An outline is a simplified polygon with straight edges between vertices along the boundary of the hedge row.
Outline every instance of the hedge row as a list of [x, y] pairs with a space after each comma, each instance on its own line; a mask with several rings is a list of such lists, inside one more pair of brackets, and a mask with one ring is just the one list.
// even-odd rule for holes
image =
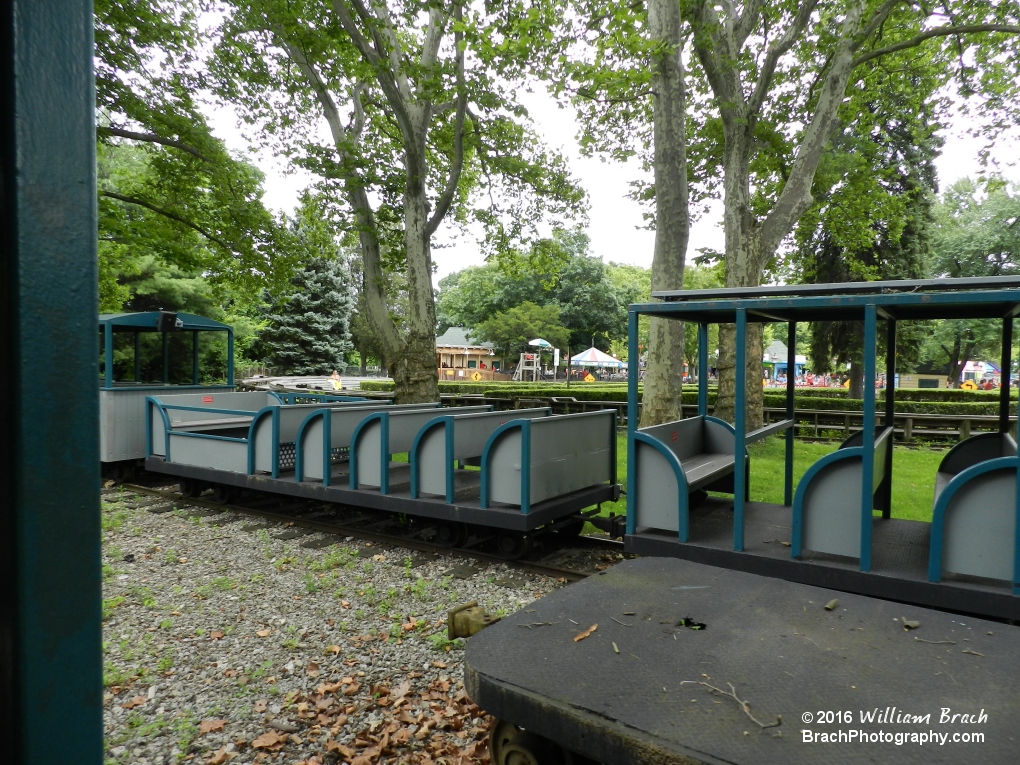
[[[978, 416], [983, 415], [995, 416], [999, 412], [998, 401], [918, 401], [904, 400], [897, 398], [895, 411], [902, 414], [937, 414]], [[859, 399], [846, 399], [838, 400], [824, 397], [798, 396], [795, 401], [796, 408], [802, 410], [851, 411], [863, 411], [863, 401]], [[785, 407], [785, 397], [776, 395], [765, 395], [764, 407]], [[876, 407], [879, 412], [883, 410], [884, 402], [878, 401]], [[1011, 412], [1016, 414], [1016, 403], [1011, 404]]]
[[[441, 381], [437, 384], [442, 394], [480, 394], [494, 398], [535, 398], [572, 397], [580, 401], [627, 401], [627, 387], [625, 383], [573, 383], [568, 387], [563, 383], [546, 383], [532, 384], [488, 382], [455, 382]], [[998, 413], [999, 391], [977, 391], [922, 389], [897, 389], [896, 393], [897, 411], [919, 413], [939, 413], [947, 410], [937, 404], [950, 404], [957, 408], [951, 411], [978, 413], [985, 412]], [[822, 388], [796, 390], [796, 404], [798, 408], [855, 411], [863, 409], [863, 401], [849, 398], [846, 389]], [[769, 388], [764, 391], [765, 406], [780, 407], [785, 405], [785, 391], [780, 388]], [[361, 389], [367, 391], [392, 391], [394, 386], [390, 381], [366, 380], [361, 383]], [[692, 406], [697, 400], [697, 385], [685, 385], [683, 389], [683, 404]], [[886, 391], [878, 391], [877, 405], [880, 409], [884, 403]], [[709, 388], [709, 403], [714, 404], [715, 386]], [[639, 394], [644, 386], [639, 385]]]

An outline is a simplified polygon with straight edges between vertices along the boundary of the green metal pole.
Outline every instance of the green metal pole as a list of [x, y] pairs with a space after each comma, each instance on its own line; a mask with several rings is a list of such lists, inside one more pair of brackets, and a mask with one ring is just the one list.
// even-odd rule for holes
[[1010, 406], [1010, 386], [1013, 325], [1013, 316], [1008, 316], [1003, 319], [1000, 376], [999, 433], [1008, 433], [1010, 424], [1009, 410]]
[[[895, 319], [887, 318], [886, 361], [886, 377], [884, 427], [893, 427], [895, 419], [895, 391], [897, 339], [897, 323]], [[891, 517], [891, 496], [893, 456], [893, 443], [891, 439], [885, 454], [885, 476], [879, 489], [883, 518], [887, 519]]]
[[192, 338], [193, 342], [192, 346], [193, 376], [193, 384], [197, 386], [199, 383], [199, 332], [196, 330], [192, 332]]
[[638, 386], [640, 370], [638, 342], [638, 314], [632, 310], [628, 313], [628, 395], [627, 438], [627, 509], [626, 528], [627, 534], [635, 534], [636, 526], [635, 509], [632, 498], [636, 496], [637, 475], [635, 470], [636, 462], [634, 435], [638, 427]]
[[[98, 394], [99, 361], [94, 343], [98, 317], [92, 4], [87, 0], [14, 0], [0, 4], [0, 306], [0, 355], [9, 373], [0, 376], [0, 418], [6, 433], [0, 444], [0, 580], [4, 581], [6, 600], [0, 628], [0, 712], [6, 760], [23, 765], [49, 765], [63, 759], [81, 765], [99, 765], [103, 760]], [[61, 385], [39, 385], [40, 375], [60, 374]], [[112, 360], [112, 341], [104, 359]]]
[[864, 388], [862, 436], [862, 464], [860, 550], [860, 570], [866, 572], [871, 570], [871, 538], [873, 499], [874, 453], [876, 402], [875, 390], [876, 366], [877, 309], [875, 303], [865, 306], [864, 349]]
[[140, 332], [133, 332], [134, 342], [134, 373], [133, 378], [136, 383], [140, 381], [141, 370], [140, 349]]
[[163, 368], [162, 381], [164, 386], [169, 385], [169, 337], [167, 332], [162, 332], [162, 350]]
[[698, 404], [698, 415], [704, 417], [708, 412], [708, 371], [709, 367], [708, 358], [708, 324], [702, 321], [698, 326]]
[[108, 323], [105, 328], [104, 353], [104, 387], [108, 389], [112, 388], [114, 383], [115, 378], [113, 344], [114, 340], [113, 325]]
[[735, 396], [734, 425], [735, 434], [734, 445], [734, 544], [734, 551], [744, 551], [744, 510], [747, 487], [747, 476], [744, 457], [746, 428], [746, 345], [747, 311], [741, 308], [736, 310], [735, 357]]
[[[787, 383], [785, 419], [790, 420], [794, 419], [795, 403], [795, 375], [789, 374], [791, 357], [795, 365], [796, 357], [796, 322], [791, 321], [788, 326]], [[784, 504], [792, 507], [793, 497], [793, 473], [795, 426], [791, 426], [785, 433], [784, 499]]]

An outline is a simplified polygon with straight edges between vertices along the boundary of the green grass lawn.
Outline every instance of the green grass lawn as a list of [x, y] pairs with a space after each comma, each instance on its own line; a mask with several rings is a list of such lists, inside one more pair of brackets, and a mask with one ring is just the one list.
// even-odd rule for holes
[[[892, 517], [916, 520], [930, 521], [935, 477], [938, 465], [949, 447], [929, 448], [894, 445], [893, 465]], [[782, 504], [783, 496], [785, 441], [780, 437], [773, 437], [753, 445], [749, 450], [751, 465], [750, 500]], [[838, 442], [826, 443], [797, 441], [794, 446], [794, 487], [813, 462], [836, 449]], [[621, 434], [618, 438], [617, 466], [619, 483], [626, 485], [626, 436]], [[602, 516], [613, 512], [621, 514], [626, 512], [625, 497], [618, 502], [602, 504]]]

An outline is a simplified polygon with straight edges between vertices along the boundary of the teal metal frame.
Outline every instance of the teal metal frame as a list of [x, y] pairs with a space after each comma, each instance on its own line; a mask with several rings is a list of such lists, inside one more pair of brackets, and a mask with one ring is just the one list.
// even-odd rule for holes
[[[895, 415], [896, 323], [904, 319], [956, 318], [1002, 318], [1002, 385], [999, 401], [999, 430], [1006, 433], [1011, 425], [1009, 368], [1012, 356], [1013, 320], [1020, 312], [1020, 276], [986, 279], [944, 279], [915, 282], [884, 282], [742, 288], [654, 293], [662, 302], [635, 304], [629, 309], [628, 464], [634, 465], [638, 420], [638, 385], [640, 373], [637, 338], [638, 317], [645, 315], [697, 323], [699, 347], [698, 414], [704, 417], [708, 410], [708, 324], [734, 323], [736, 331], [734, 416], [735, 448], [739, 451], [748, 443], [775, 432], [786, 429], [784, 503], [793, 509], [792, 557], [801, 557], [803, 488], [826, 466], [845, 459], [861, 459], [860, 511], [860, 570], [867, 573], [872, 567], [872, 520], [877, 506], [885, 519], [891, 517], [891, 484], [893, 449], [883, 442], [880, 463], [876, 463], [876, 420], [879, 415], [876, 392], [878, 321], [885, 321], [887, 393], [882, 413], [884, 439]], [[746, 433], [746, 339], [748, 322], [788, 322], [788, 348], [795, 353], [797, 323], [820, 320], [849, 320], [864, 321], [864, 393], [861, 444], [841, 449], [819, 460], [805, 473], [795, 493], [792, 480], [794, 380], [789, 374], [786, 395], [786, 420]], [[744, 515], [747, 492], [746, 473], [737, 469], [734, 476], [733, 550], [744, 550]], [[636, 521], [632, 507], [628, 509], [627, 534], [636, 534]], [[632, 470], [628, 476], [628, 496], [635, 496], [636, 476]], [[1020, 531], [1017, 535], [1018, 576], [1015, 585], [1020, 583]], [[883, 477], [876, 487], [876, 476]]]
[[[103, 760], [101, 616], [100, 483], [97, 376], [94, 317], [97, 313], [95, 130], [93, 73], [92, 6], [88, 0], [14, 0], [0, 5], [0, 301], [0, 348], [8, 373], [0, 377], [0, 418], [6, 430], [0, 448], [4, 470], [0, 482], [0, 571], [10, 591], [0, 629], [0, 718], [4, 721], [6, 757], [22, 765], [47, 765], [62, 756], [82, 765], [99, 765]], [[61, 375], [61, 385], [39, 385], [40, 375]]]
[[[140, 376], [139, 342], [140, 333], [158, 332], [156, 323], [161, 311], [131, 313], [99, 314], [99, 327], [103, 337], [102, 389], [115, 390], [114, 359], [114, 336], [119, 333], [132, 333], [134, 337], [134, 381]], [[224, 387], [234, 387], [234, 342], [233, 329], [230, 325], [189, 313], [176, 313], [177, 318], [184, 324], [179, 330], [161, 332], [162, 356], [162, 386], [169, 386], [169, 335], [181, 332], [190, 332], [192, 336], [192, 386], [200, 387], [199, 333], [212, 331], [227, 333], [226, 382]], [[189, 385], [178, 385], [174, 389], [187, 390]], [[132, 390], [142, 389], [133, 385]]]

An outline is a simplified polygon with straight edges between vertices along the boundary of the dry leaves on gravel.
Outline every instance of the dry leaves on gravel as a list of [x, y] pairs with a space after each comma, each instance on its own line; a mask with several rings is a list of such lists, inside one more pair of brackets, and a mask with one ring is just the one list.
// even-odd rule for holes
[[[413, 674], [392, 688], [387, 684], [357, 684], [351, 676], [320, 684], [312, 694], [287, 694], [288, 707], [294, 711], [290, 718], [304, 727], [309, 742], [328, 735], [322, 752], [300, 762], [310, 765], [328, 761], [328, 755], [338, 755], [350, 765], [373, 765], [388, 757], [409, 765], [429, 765], [440, 762], [456, 765], [488, 765], [489, 759], [485, 744], [488, 719], [468, 698], [464, 689], [453, 689], [451, 680], [434, 680], [427, 688], [415, 689], [412, 682]], [[270, 732], [263, 734], [250, 743], [252, 748], [270, 752], [280, 752], [288, 743], [298, 745], [303, 741], [293, 734]], [[349, 718], [359, 710], [365, 712], [377, 711], [383, 718], [356, 732], [349, 729]], [[479, 726], [473, 722], [480, 718], [484, 721]], [[351, 739], [341, 743], [338, 738]]]
[[200, 725], [200, 733], [205, 734], [211, 732], [220, 731], [224, 729], [226, 722], [224, 719], [211, 719], [207, 720], [203, 720]]

